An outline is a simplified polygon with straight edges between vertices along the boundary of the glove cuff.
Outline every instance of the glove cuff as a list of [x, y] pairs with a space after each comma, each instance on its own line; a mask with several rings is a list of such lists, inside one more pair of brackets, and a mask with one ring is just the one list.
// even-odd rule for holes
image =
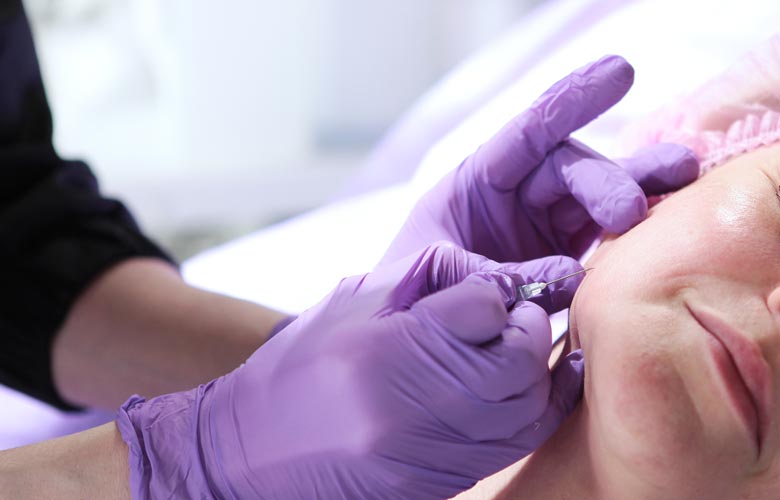
[[200, 407], [212, 382], [189, 391], [159, 396], [148, 401], [137, 395], [132, 396], [117, 410], [116, 423], [122, 437], [128, 447], [129, 476], [131, 495], [134, 500], [150, 500], [154, 498], [201, 498], [206, 494], [215, 497], [203, 463], [199, 435]]
[[289, 324], [296, 320], [298, 316], [296, 315], [287, 316], [278, 322], [271, 330], [266, 341], [269, 340], [286, 328]]
[[149, 496], [147, 488], [141, 486], [149, 481], [146, 479], [147, 473], [151, 468], [147, 457], [144, 451], [143, 438], [136, 430], [127, 412], [136, 405], [145, 402], [145, 399], [137, 395], [132, 395], [129, 399], [125, 401], [117, 411], [116, 418], [116, 425], [124, 441], [128, 447], [128, 457], [129, 477], [131, 496], [134, 500], [147, 500]]

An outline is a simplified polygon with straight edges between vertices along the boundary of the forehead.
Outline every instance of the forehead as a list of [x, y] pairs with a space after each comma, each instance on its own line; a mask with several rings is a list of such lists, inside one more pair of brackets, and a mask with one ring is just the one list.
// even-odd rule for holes
[[727, 179], [731, 181], [742, 180], [750, 181], [757, 174], [762, 174], [776, 184], [780, 184], [780, 144], [774, 144], [754, 150], [731, 159], [721, 166], [715, 168], [701, 177], [697, 183], [706, 183]]
[[679, 221], [686, 215], [693, 217], [704, 217], [717, 209], [721, 211], [726, 210], [735, 215], [737, 209], [744, 217], [755, 216], [761, 213], [777, 218], [776, 210], [780, 201], [780, 144], [758, 149], [734, 158], [704, 174], [696, 181], [652, 206], [649, 215], [654, 216], [665, 214], [664, 218], [671, 215]]

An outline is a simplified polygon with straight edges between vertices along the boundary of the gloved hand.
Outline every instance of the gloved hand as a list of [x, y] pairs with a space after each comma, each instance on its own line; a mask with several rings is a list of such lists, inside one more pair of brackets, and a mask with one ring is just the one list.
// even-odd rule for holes
[[531, 108], [517, 117], [421, 198], [382, 260], [382, 264], [396, 260], [438, 240], [446, 240], [500, 262], [520, 262], [554, 254], [579, 258], [602, 229], [615, 233], [624, 232], [645, 218], [647, 210], [646, 196], [674, 190], [694, 180], [698, 173], [698, 163], [692, 152], [680, 145], [658, 144], [643, 150], [630, 159], [613, 162], [567, 136], [611, 107], [623, 97], [633, 83], [633, 68], [619, 56], [608, 56], [574, 72], [554, 85], [535, 102]]
[[580, 280], [578, 276], [554, 285], [540, 306], [526, 301], [514, 305], [516, 284], [558, 277], [582, 269], [575, 260], [564, 257], [552, 257], [520, 264], [501, 265], [448, 244], [437, 244], [373, 273], [344, 279], [328, 297], [304, 313], [233, 372], [196, 389], [146, 400], [133, 396], [118, 412], [117, 424], [129, 447], [132, 498], [316, 499], [447, 499], [538, 448], [580, 399], [583, 366], [578, 352], [567, 357], [551, 375], [547, 364], [552, 342], [548, 314], [568, 305]]

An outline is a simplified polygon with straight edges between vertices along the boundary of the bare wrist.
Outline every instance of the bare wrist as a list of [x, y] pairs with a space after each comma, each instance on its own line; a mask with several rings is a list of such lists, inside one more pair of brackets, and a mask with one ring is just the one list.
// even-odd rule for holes
[[99, 498], [109, 500], [131, 500], [128, 479], [127, 449], [113, 422], [80, 433], [15, 449], [0, 452], [0, 499], [26, 500], [56, 498], [64, 500], [88, 498]]

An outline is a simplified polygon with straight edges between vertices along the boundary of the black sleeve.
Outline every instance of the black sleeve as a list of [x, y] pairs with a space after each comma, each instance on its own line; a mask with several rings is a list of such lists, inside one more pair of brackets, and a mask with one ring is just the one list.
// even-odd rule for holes
[[121, 202], [101, 196], [96, 179], [85, 163], [60, 159], [52, 147], [52, 120], [41, 79], [30, 29], [20, 0], [0, 0], [0, 382], [62, 409], [74, 409], [59, 397], [53, 383], [50, 358], [52, 341], [76, 298], [94, 278], [111, 266], [126, 258], [144, 256], [172, 261], [166, 253], [142, 234], [131, 215]]

